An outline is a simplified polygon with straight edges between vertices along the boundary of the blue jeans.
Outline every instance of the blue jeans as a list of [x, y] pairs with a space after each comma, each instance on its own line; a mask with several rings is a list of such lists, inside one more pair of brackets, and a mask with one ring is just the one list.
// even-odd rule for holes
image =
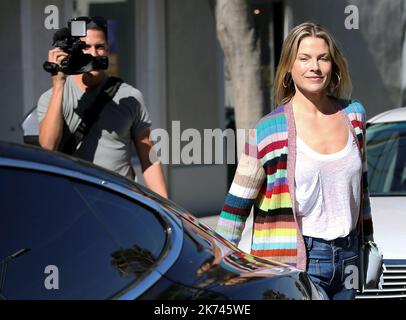
[[356, 231], [352, 231], [347, 237], [337, 239], [329, 241], [317, 238], [304, 236], [304, 238], [307, 249], [308, 262], [307, 263], [307, 271], [312, 280], [322, 288], [331, 300], [351, 300], [355, 298], [357, 285], [358, 285], [359, 256], [358, 237]]

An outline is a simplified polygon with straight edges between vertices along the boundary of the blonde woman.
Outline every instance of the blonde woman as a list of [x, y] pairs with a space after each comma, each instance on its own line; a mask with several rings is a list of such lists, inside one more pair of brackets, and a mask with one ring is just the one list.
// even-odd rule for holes
[[233, 183], [227, 196], [217, 226], [217, 231], [227, 239], [237, 245], [252, 206], [254, 206], [254, 223], [251, 250], [253, 255], [283, 262], [304, 270], [323, 288], [330, 299], [354, 299], [358, 283], [357, 272], [359, 263], [358, 246], [361, 226], [365, 236], [371, 239], [373, 232], [366, 175], [365, 138], [365, 110], [359, 102], [348, 100], [351, 89], [351, 82], [346, 61], [329, 32], [321, 26], [313, 23], [304, 23], [291, 30], [284, 43], [274, 85], [274, 95], [279, 106], [271, 113], [263, 118], [252, 132], [239, 163]]

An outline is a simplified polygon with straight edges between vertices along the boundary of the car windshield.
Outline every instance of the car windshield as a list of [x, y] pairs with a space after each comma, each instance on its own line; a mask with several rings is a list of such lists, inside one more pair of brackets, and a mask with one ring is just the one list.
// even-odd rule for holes
[[369, 191], [372, 196], [398, 196], [406, 196], [406, 122], [397, 122], [393, 123], [380, 123], [370, 125], [367, 129], [367, 154]]

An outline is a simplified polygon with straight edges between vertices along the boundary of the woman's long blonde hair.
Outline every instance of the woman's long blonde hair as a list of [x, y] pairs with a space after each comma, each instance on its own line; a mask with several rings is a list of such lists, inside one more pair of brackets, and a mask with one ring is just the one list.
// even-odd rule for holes
[[290, 74], [290, 71], [294, 63], [301, 40], [307, 37], [316, 37], [324, 39], [328, 46], [330, 55], [332, 62], [332, 70], [330, 83], [327, 87], [328, 95], [337, 98], [350, 98], [352, 86], [347, 63], [345, 58], [338, 48], [331, 34], [320, 25], [310, 22], [306, 22], [297, 26], [290, 31], [282, 46], [282, 51], [275, 78], [273, 91], [276, 104], [278, 105], [287, 103], [295, 95], [295, 87]]

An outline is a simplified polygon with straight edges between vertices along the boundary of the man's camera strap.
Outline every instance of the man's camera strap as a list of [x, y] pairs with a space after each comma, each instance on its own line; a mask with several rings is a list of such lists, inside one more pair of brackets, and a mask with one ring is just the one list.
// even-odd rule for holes
[[123, 82], [120, 78], [116, 77], [109, 77], [105, 84], [104, 84], [96, 98], [90, 107], [84, 111], [84, 114], [82, 120], [75, 131], [70, 136], [63, 145], [60, 150], [61, 152], [72, 155], [76, 150], [78, 146], [88, 134], [91, 128], [98, 118], [102, 110], [107, 103], [112, 100], [114, 96], [117, 92], [120, 86]]

